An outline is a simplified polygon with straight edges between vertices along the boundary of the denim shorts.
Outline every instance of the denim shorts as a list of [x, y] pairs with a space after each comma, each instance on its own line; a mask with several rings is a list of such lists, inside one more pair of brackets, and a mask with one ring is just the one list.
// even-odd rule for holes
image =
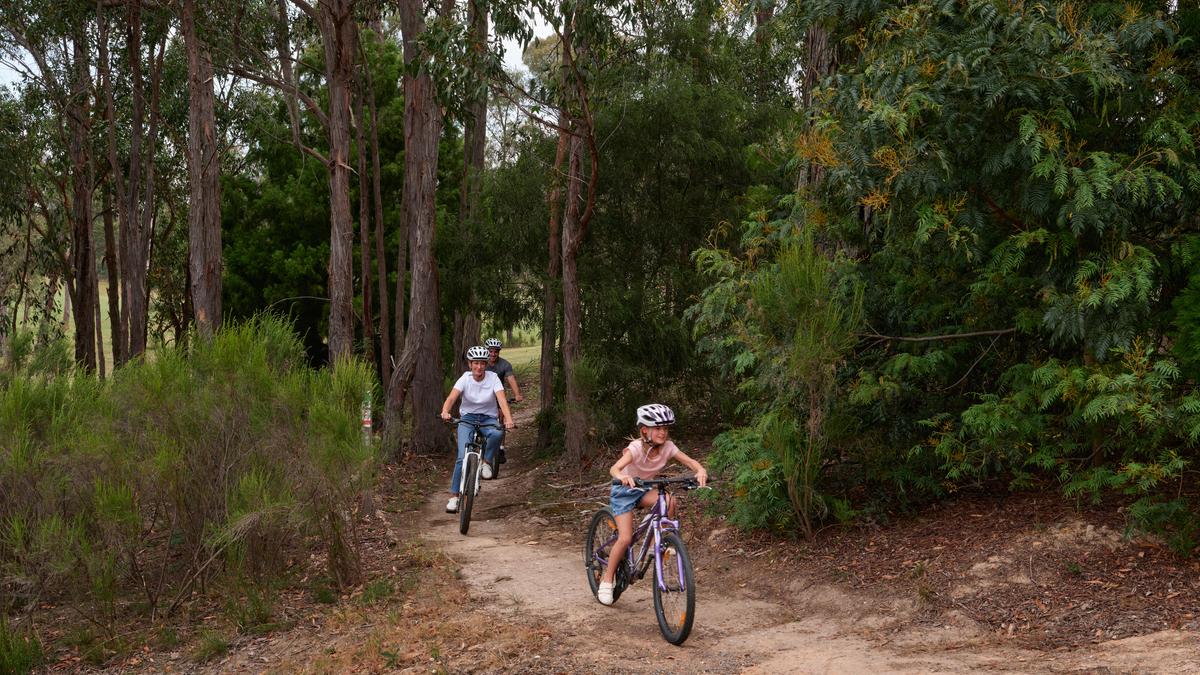
[[644, 488], [628, 487], [624, 485], [612, 485], [610, 493], [610, 507], [614, 516], [620, 515], [632, 511], [640, 500], [650, 489]]

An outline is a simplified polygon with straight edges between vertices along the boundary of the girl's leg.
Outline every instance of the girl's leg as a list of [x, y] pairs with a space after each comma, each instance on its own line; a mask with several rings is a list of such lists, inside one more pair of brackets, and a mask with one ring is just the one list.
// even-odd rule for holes
[[452, 474], [450, 486], [450, 494], [457, 496], [460, 491], [462, 467], [465, 454], [465, 449], [470, 433], [470, 426], [463, 424], [459, 424], [457, 428], [457, 457]]
[[[602, 577], [601, 582], [611, 583], [615, 577], [615, 572], [617, 563], [625, 553], [632, 542], [634, 533], [633, 518], [633, 511], [615, 516], [618, 530], [618, 538], [610, 552], [608, 563]], [[657, 499], [657, 489], [652, 489], [645, 493], [638, 502], [641, 507], [648, 507], [653, 505]]]
[[618, 537], [609, 553], [608, 562], [601, 580], [602, 583], [612, 583], [615, 577], [615, 573], [618, 562], [631, 544], [633, 536], [633, 512], [631, 511], [615, 516], [618, 532]]
[[668, 513], [667, 517], [672, 520], [676, 519], [675, 518], [676, 508], [676, 501], [674, 495], [667, 494]]

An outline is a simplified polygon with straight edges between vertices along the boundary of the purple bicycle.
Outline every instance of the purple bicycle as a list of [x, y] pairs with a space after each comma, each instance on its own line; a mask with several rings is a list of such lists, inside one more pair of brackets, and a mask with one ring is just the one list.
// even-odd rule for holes
[[[660, 631], [668, 642], [680, 646], [687, 638], [694, 622], [695, 588], [692, 563], [680, 533], [680, 522], [667, 517], [667, 491], [672, 487], [688, 490], [699, 488], [698, 482], [692, 477], [647, 480], [635, 479], [637, 487], [658, 488], [658, 501], [635, 528], [633, 540], [617, 567], [613, 592], [614, 602], [632, 582], [644, 577], [653, 561], [654, 570], [653, 600]], [[589, 527], [584, 549], [584, 560], [589, 585], [595, 597], [608, 560], [608, 554], [618, 537], [616, 522], [611, 510], [606, 507], [595, 514]]]

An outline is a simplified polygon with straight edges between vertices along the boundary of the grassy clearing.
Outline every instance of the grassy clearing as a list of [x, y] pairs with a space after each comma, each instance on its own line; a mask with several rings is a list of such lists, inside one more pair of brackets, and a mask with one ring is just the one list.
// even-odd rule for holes
[[512, 364], [515, 370], [534, 367], [540, 362], [541, 345], [537, 344], [528, 347], [506, 348], [502, 351], [502, 356]]

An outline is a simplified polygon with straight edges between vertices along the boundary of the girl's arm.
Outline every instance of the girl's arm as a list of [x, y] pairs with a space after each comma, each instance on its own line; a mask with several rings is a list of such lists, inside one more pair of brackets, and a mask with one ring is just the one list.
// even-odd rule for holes
[[701, 487], [706, 486], [707, 476], [706, 469], [697, 461], [691, 458], [681, 451], [677, 451], [673, 458], [693, 471], [698, 482]]
[[457, 389], [452, 387], [452, 390], [444, 401], [440, 415], [442, 419], [448, 421], [451, 419], [450, 410], [454, 403], [460, 395], [462, 393]]
[[633, 477], [621, 474], [621, 472], [632, 460], [632, 453], [626, 448], [622, 455], [610, 468], [610, 474], [614, 479], [619, 480], [627, 487], [634, 487], [635, 485]]

